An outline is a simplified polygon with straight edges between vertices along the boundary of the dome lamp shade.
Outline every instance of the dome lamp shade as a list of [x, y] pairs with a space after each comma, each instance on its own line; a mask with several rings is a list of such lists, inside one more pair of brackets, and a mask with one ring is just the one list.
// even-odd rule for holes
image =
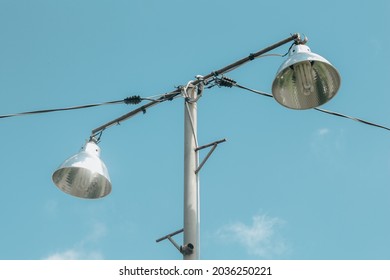
[[311, 52], [310, 48], [306, 45], [302, 44], [295, 44], [290, 50], [288, 59], [283, 63], [277, 72], [276, 76], [272, 85], [272, 92], [274, 99], [282, 105], [291, 109], [301, 110], [314, 108], [323, 105], [334, 97], [339, 89], [341, 83], [341, 79], [338, 72], [329, 61], [317, 54]]
[[89, 199], [101, 198], [109, 194], [112, 188], [111, 183], [107, 169], [104, 163], [100, 158], [100, 149], [94, 140], [90, 140], [82, 148], [80, 152], [74, 155], [65, 161], [58, 168], [52, 175], [52, 179], [55, 185], [61, 190], [66, 193], [77, 197]]

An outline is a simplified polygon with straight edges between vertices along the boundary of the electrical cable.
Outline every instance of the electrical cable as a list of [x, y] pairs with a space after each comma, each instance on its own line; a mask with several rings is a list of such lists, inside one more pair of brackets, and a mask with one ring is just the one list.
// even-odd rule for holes
[[122, 103], [129, 104], [131, 103], [127, 103], [126, 99], [122, 100], [119, 100], [106, 102], [100, 103], [91, 104], [76, 106], [61, 108], [48, 109], [32, 111], [17, 113], [14, 114], [0, 115], [0, 119], [28, 115], [40, 114], [56, 112], [63, 111], [75, 110], [84, 109], [88, 108], [101, 106], [106, 105], [120, 104]]
[[[336, 112], [328, 110], [323, 109], [318, 107], [314, 108], [313, 109], [318, 111], [324, 113], [348, 119], [365, 124], [371, 126], [379, 128], [390, 131], [390, 128], [385, 126], [364, 120], [360, 118], [350, 116]], [[233, 86], [255, 93], [264, 96], [273, 98], [273, 95], [268, 93], [252, 89], [241, 85], [236, 83], [235, 81], [231, 80], [235, 83], [230, 82]], [[224, 77], [220, 78], [224, 80]], [[226, 84], [226, 79], [224, 81]]]
[[[149, 97], [143, 98], [137, 95], [125, 98], [126, 99], [113, 101], [98, 103], [76, 106], [60, 108], [31, 111], [4, 115], [0, 115], [0, 119], [22, 116], [29, 115], [49, 113], [63, 111], [77, 110], [106, 105], [123, 104], [131, 104], [135, 105], [145, 100], [159, 102], [163, 102], [168, 100], [172, 100], [180, 96], [177, 94], [174, 95], [170, 94], [164, 94], [153, 96], [154, 98]], [[206, 88], [210, 88], [216, 85], [223, 87], [235, 87], [258, 94], [267, 97], [273, 98], [272, 94], [257, 90], [249, 88], [239, 84], [235, 81], [229, 78], [223, 76], [219, 77], [216, 76], [208, 83]], [[390, 128], [385, 126], [381, 125], [355, 117], [324, 109], [317, 107], [313, 109], [318, 111], [324, 113], [348, 119], [368, 125], [390, 131]], [[187, 88], [190, 83], [188, 83], [184, 88], [183, 96], [188, 100]], [[187, 113], [189, 108], [187, 106]], [[190, 102], [192, 101], [186, 100]]]
[[138, 104], [145, 100], [152, 101], [161, 101], [161, 102], [166, 100], [168, 99], [164, 99], [164, 95], [160, 95], [160, 99], [149, 98], [151, 97], [143, 98], [137, 95], [135, 95], [126, 98], [122, 100], [111, 101], [107, 102], [97, 103], [84, 105], [67, 107], [61, 108], [47, 109], [31, 111], [17, 113], [4, 115], [0, 115], [0, 119], [29, 115], [41, 114], [48, 113], [64, 111], [76, 110], [89, 108], [107, 105], [121, 104], [134, 105]]
[[242, 89], [253, 92], [260, 95], [267, 97], [269, 97], [273, 98], [273, 95], [268, 93], [252, 89], [245, 87], [239, 84], [235, 84], [234, 86], [235, 86]]
[[383, 129], [390, 131], [390, 128], [385, 126], [384, 126], [374, 123], [358, 118], [349, 116], [339, 113], [331, 111], [316, 107], [317, 108], [312, 108], [315, 110], [328, 114], [340, 117], [346, 118], [352, 120], [368, 125]]
[[32, 111], [17, 113], [14, 114], [0, 115], [0, 119], [14, 117], [28, 115], [40, 114], [47, 113], [63, 111], [74, 110], [82, 109], [100, 106], [107, 105], [123, 103], [126, 101], [122, 100], [116, 100], [118, 101], [113, 101], [100, 103], [83, 105], [79, 106], [75, 106], [62, 108], [48, 109]]

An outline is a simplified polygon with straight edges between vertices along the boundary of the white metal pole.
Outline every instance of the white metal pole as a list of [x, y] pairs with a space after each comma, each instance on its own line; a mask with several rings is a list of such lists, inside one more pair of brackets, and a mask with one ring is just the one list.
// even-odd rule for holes
[[197, 87], [190, 84], [184, 89], [186, 98], [185, 104], [184, 145], [184, 234], [183, 238], [184, 242], [183, 249], [187, 247], [187, 251], [183, 250], [183, 260], [198, 260], [200, 257], [200, 225], [199, 188], [198, 175], [195, 173], [198, 166], [197, 135]]

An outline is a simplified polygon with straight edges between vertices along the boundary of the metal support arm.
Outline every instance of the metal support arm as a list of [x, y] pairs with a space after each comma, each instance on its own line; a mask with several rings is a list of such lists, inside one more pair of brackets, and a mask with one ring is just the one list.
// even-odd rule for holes
[[207, 161], [218, 145], [218, 144], [222, 143], [226, 141], [226, 139], [221, 139], [223, 140], [219, 140], [206, 145], [201, 146], [196, 148], [195, 151], [198, 151], [212, 146], [211, 150], [208, 153], [203, 160], [199, 165], [195, 171], [195, 174], [197, 174], [202, 168]]
[[[192, 85], [196, 86], [202, 82], [207, 80], [215, 76], [222, 75], [250, 61], [251, 61], [268, 52], [283, 45], [292, 41], [295, 41], [297, 44], [301, 42], [301, 38], [299, 34], [295, 33], [289, 37], [272, 45], [241, 59], [218, 70], [214, 71], [210, 73], [205, 76], [199, 76], [203, 78], [192, 81]], [[105, 129], [117, 124], [130, 118], [138, 114], [138, 113], [145, 112], [148, 108], [152, 107], [157, 104], [167, 100], [171, 100], [180, 94], [181, 94], [181, 89], [179, 88], [164, 95], [158, 99], [150, 102], [124, 115], [105, 124], [100, 126], [92, 131], [91, 137], [94, 137]]]

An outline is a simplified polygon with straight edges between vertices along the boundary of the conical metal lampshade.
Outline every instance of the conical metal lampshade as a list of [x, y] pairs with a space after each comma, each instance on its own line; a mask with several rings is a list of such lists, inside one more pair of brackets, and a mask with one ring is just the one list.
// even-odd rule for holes
[[308, 46], [299, 44], [292, 47], [289, 54], [289, 58], [282, 64], [278, 71], [272, 86], [272, 93], [277, 102], [286, 107], [293, 109], [308, 109], [317, 107], [327, 102], [335, 96], [340, 86], [341, 80], [338, 71], [324, 58], [316, 54], [311, 52]]
[[88, 141], [81, 151], [68, 159], [52, 174], [52, 179], [56, 186], [64, 192], [74, 196], [91, 199], [103, 197], [107, 195], [111, 192], [111, 183], [106, 166], [100, 158], [100, 149], [94, 141]]

